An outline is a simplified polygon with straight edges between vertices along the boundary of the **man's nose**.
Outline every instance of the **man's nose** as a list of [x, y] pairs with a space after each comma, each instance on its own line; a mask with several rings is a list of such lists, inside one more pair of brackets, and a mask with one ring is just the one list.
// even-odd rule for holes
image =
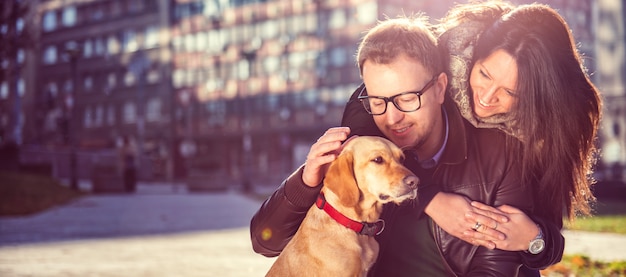
[[393, 124], [398, 122], [403, 118], [405, 113], [399, 110], [392, 102], [388, 102], [387, 105], [387, 111], [386, 111], [388, 123]]

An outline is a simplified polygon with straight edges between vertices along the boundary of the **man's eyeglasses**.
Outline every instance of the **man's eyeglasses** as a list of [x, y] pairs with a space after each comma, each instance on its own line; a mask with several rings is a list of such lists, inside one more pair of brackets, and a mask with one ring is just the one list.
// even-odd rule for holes
[[421, 95], [433, 85], [437, 79], [437, 76], [434, 76], [421, 90], [412, 92], [405, 92], [389, 97], [363, 95], [367, 93], [365, 85], [359, 94], [358, 98], [362, 103], [365, 109], [369, 114], [376, 115], [381, 115], [385, 113], [389, 102], [392, 102], [397, 109], [403, 112], [410, 112], [417, 111], [421, 106]]

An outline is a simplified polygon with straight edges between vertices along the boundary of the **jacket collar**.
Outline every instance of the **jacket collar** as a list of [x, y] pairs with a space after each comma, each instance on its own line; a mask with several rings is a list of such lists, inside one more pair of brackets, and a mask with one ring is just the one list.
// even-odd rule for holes
[[458, 164], [463, 162], [467, 157], [467, 133], [466, 126], [462, 117], [458, 109], [454, 103], [449, 97], [446, 97], [442, 106], [446, 111], [448, 117], [449, 135], [445, 149], [439, 163], [446, 164]]

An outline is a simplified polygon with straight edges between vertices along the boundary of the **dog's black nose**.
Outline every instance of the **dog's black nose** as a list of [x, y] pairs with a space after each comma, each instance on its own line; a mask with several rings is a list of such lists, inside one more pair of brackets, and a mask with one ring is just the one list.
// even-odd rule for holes
[[411, 188], [417, 188], [417, 186], [419, 183], [419, 178], [413, 175], [409, 175], [404, 178], [404, 183]]

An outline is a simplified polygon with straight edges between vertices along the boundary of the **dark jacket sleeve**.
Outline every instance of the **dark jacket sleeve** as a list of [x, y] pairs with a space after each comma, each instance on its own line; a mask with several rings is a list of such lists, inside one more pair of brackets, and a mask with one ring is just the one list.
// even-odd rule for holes
[[532, 269], [544, 269], [561, 261], [564, 252], [565, 240], [561, 232], [562, 225], [562, 221], [557, 223], [538, 216], [530, 216], [533, 220], [542, 230], [545, 242], [546, 242], [545, 249], [540, 253], [535, 255], [524, 251], [520, 251], [525, 267], [526, 266]]
[[270, 257], [278, 256], [297, 231], [307, 212], [314, 203], [321, 189], [321, 185], [313, 188], [306, 186], [302, 181], [303, 166], [286, 179], [270, 197], [266, 199], [260, 208], [251, 219], [250, 228], [251, 238], [253, 250], [257, 253]]
[[[535, 207], [534, 201], [528, 201], [533, 199], [533, 190], [532, 186], [525, 186], [521, 184], [521, 169], [517, 161], [510, 152], [505, 151], [506, 147], [511, 145], [499, 143], [506, 140], [490, 140], [490, 138], [503, 134], [492, 129], [484, 130], [474, 129], [470, 131], [476, 135], [473, 147], [480, 149], [480, 153], [485, 155], [486, 160], [481, 160], [482, 164], [481, 168], [490, 170], [491, 176], [499, 176], [488, 181], [498, 183], [494, 186], [495, 190], [490, 196], [488, 203], [493, 206], [499, 206], [505, 204], [511, 205], [519, 208], [527, 214], [531, 214]], [[515, 276], [519, 270], [523, 262], [518, 253], [513, 251], [493, 250], [483, 247], [477, 247], [475, 255], [471, 262], [470, 270], [468, 276]], [[492, 151], [497, 151], [494, 153], [489, 153]]]

